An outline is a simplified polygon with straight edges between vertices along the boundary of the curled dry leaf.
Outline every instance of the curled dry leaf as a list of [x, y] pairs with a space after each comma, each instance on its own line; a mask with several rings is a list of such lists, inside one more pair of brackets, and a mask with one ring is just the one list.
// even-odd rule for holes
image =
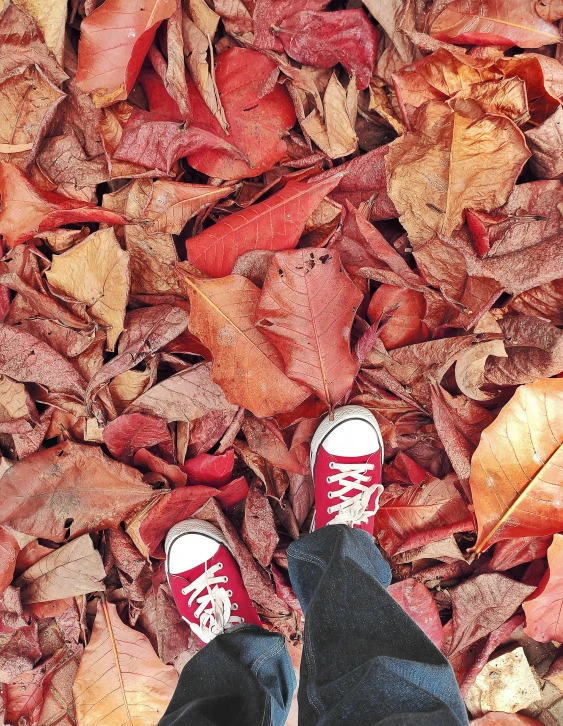
[[244, 253], [255, 249], [270, 250], [278, 250], [291, 249], [296, 246], [310, 215], [321, 201], [339, 182], [341, 176], [335, 175], [319, 182], [305, 183], [294, 181], [289, 182], [283, 189], [264, 201], [235, 213], [213, 225], [199, 234], [188, 239], [186, 243], [189, 261], [203, 272], [213, 277], [222, 277], [230, 273], [238, 257]]
[[113, 228], [106, 228], [93, 233], [82, 242], [61, 255], [53, 256], [51, 268], [46, 274], [49, 284], [54, 291], [86, 304], [90, 315], [107, 329], [107, 348], [112, 351], [123, 328], [130, 283], [129, 270], [129, 254], [122, 250], [116, 238]]
[[163, 715], [173, 694], [178, 678], [176, 671], [172, 666], [165, 666], [158, 658], [147, 638], [142, 634], [126, 626], [119, 618], [115, 605], [102, 601], [98, 605], [92, 634], [81, 661], [73, 688], [78, 723], [82, 726], [111, 726], [124, 723], [134, 723], [140, 726], [155, 726]]
[[559, 105], [555, 112], [540, 125], [525, 132], [528, 145], [532, 154], [530, 165], [537, 179], [561, 179], [563, 175], [563, 165], [561, 161], [561, 150], [563, 146], [563, 110]]
[[553, 534], [561, 529], [563, 521], [563, 508], [560, 491], [562, 485], [559, 471], [562, 465], [563, 420], [560, 414], [563, 397], [563, 381], [559, 379], [544, 379], [519, 387], [513, 397], [504, 407], [496, 419], [483, 433], [478, 447], [473, 458], [470, 482], [478, 525], [478, 536], [475, 552], [480, 553], [499, 540]]
[[177, 295], [181, 293], [180, 277], [176, 268], [178, 258], [173, 238], [170, 234], [148, 234], [145, 225], [126, 225], [125, 230], [125, 245], [130, 257], [129, 262], [131, 281], [131, 293], [136, 293], [152, 295], [161, 294], [170, 294]]
[[64, 46], [65, 36], [65, 26], [68, 8], [65, 0], [56, 0], [50, 3], [44, 3], [40, 0], [19, 0], [18, 5], [26, 11], [35, 21], [44, 38], [46, 46], [53, 54], [61, 66], [63, 65]]
[[106, 590], [103, 581], [106, 575], [99, 552], [95, 549], [89, 535], [85, 534], [66, 544], [40, 560], [21, 575], [17, 582], [21, 589], [22, 602], [27, 603], [44, 602], [75, 597], [97, 591]]
[[12, 581], [17, 558], [20, 548], [16, 539], [7, 528], [0, 527], [0, 597]]
[[533, 2], [521, 0], [517, 3], [506, 0], [453, 0], [435, 19], [430, 29], [430, 34], [437, 39], [447, 42], [459, 44], [515, 46], [527, 48], [534, 48], [548, 44], [560, 42], [560, 35], [556, 27], [542, 19], [535, 11]]
[[284, 360], [286, 374], [292, 379], [307, 386], [331, 407], [346, 397], [350, 391], [357, 371], [357, 364], [350, 351], [350, 331], [356, 310], [362, 299], [361, 293], [342, 270], [338, 253], [321, 250], [298, 250], [276, 254], [271, 261], [258, 307], [258, 327], [280, 352]]
[[271, 561], [279, 540], [272, 510], [268, 498], [263, 492], [261, 486], [256, 481], [250, 486], [245, 503], [245, 511], [242, 529], [242, 538], [255, 558], [263, 567], [267, 567]]
[[176, 5], [175, 0], [134, 0], [133, 4], [127, 0], [108, 0], [82, 21], [79, 46], [79, 59], [76, 83], [82, 92], [91, 94], [96, 106], [108, 106], [117, 101], [126, 99], [136, 79], [160, 23], [175, 13]]
[[1, 523], [8, 524], [18, 531], [57, 542], [65, 541], [69, 536], [76, 536], [93, 530], [116, 526], [134, 509], [149, 500], [153, 495], [151, 488], [144, 484], [138, 471], [106, 457], [98, 446], [87, 446], [68, 441], [41, 451], [13, 465], [2, 477], [3, 506], [0, 515]]
[[454, 108], [438, 102], [430, 102], [420, 110], [416, 129], [393, 142], [386, 157], [389, 194], [399, 212], [401, 222], [407, 231], [413, 248], [425, 243], [438, 233], [447, 237], [464, 222], [463, 212], [467, 208], [476, 208], [490, 211], [505, 203], [525, 162], [529, 155], [522, 132], [507, 118], [485, 114], [475, 103], [468, 101], [457, 101]]
[[[460, 390], [471, 399], [479, 401], [491, 399], [491, 394], [480, 390], [486, 380], [486, 363], [489, 356], [493, 356], [497, 358], [506, 358], [507, 354], [503, 339], [498, 339], [478, 344], [461, 353], [456, 362], [455, 367], [456, 382]], [[475, 332], [479, 333], [483, 332], [503, 334], [502, 330], [491, 313], [486, 313], [475, 327]]]
[[274, 346], [255, 324], [260, 296], [260, 290], [248, 280], [239, 276], [232, 275], [214, 280], [207, 280], [185, 277], [191, 305], [190, 329], [212, 352], [214, 359], [211, 377], [223, 389], [227, 398], [231, 403], [245, 407], [260, 418], [296, 408], [308, 395], [308, 391], [290, 380], [284, 373], [282, 358]]
[[552, 543], [547, 551], [547, 557], [549, 568], [534, 594], [523, 604], [526, 620], [525, 633], [538, 642], [563, 641], [563, 595], [562, 590], [563, 568], [563, 535], [555, 533]]
[[0, 213], [0, 225], [3, 237], [9, 246], [14, 246], [32, 238], [42, 232], [55, 229], [66, 224], [86, 222], [102, 222], [110, 224], [123, 224], [127, 221], [119, 215], [86, 202], [77, 201], [52, 192], [44, 192], [30, 182], [15, 165], [7, 162], [0, 162], [0, 196], [3, 204]]

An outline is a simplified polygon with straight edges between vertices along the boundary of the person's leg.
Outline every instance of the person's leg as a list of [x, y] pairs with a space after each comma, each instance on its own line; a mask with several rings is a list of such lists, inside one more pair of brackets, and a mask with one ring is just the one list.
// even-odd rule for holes
[[468, 723], [466, 712], [452, 669], [444, 657], [423, 632], [385, 590], [391, 581], [390, 569], [375, 545], [373, 537], [360, 529], [353, 529], [345, 525], [332, 525], [323, 528], [291, 544], [288, 551], [290, 578], [305, 614], [304, 650], [300, 678], [298, 701], [300, 726], [445, 726], [460, 726]]
[[220, 531], [207, 522], [187, 520], [171, 528], [165, 543], [167, 576], [179, 612], [199, 638], [207, 644], [184, 666], [176, 691], [158, 726], [284, 726], [295, 688], [295, 674], [283, 637], [259, 627], [259, 617], [244, 587], [238, 566], [229, 551]]

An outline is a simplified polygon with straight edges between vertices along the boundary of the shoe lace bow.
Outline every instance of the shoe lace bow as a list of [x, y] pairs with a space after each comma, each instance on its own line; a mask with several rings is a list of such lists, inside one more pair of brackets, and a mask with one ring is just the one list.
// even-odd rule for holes
[[[375, 515], [378, 509], [378, 500], [383, 488], [382, 484], [375, 483], [370, 486], [366, 485], [371, 481], [371, 476], [366, 474], [374, 469], [374, 463], [345, 463], [331, 462], [329, 465], [331, 469], [337, 469], [338, 473], [327, 477], [327, 483], [332, 484], [336, 482], [340, 485], [340, 489], [328, 491], [329, 498], [341, 498], [340, 502], [328, 508], [328, 514], [335, 514], [328, 524], [345, 524], [352, 526], [368, 522], [369, 517]], [[373, 510], [368, 510], [370, 499], [377, 490], [378, 494]], [[350, 494], [353, 490], [356, 494]]]
[[190, 622], [196, 633], [204, 642], [208, 642], [217, 635], [222, 633], [229, 627], [243, 622], [242, 618], [232, 614], [232, 611], [237, 609], [236, 605], [231, 603], [232, 591], [219, 586], [228, 581], [227, 576], [217, 576], [218, 570], [222, 569], [222, 563], [218, 562], [205, 571], [189, 585], [182, 589], [182, 594], [190, 596], [188, 602], [190, 608], [195, 601], [198, 605], [194, 614], [199, 623]]

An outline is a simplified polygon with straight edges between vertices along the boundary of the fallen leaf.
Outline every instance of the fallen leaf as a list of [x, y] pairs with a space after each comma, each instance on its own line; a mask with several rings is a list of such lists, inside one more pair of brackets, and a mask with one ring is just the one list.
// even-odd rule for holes
[[78, 723], [82, 726], [97, 726], [102, 723], [129, 720], [143, 726], [152, 726], [158, 723], [165, 711], [176, 687], [178, 676], [173, 667], [162, 664], [145, 636], [123, 624], [117, 613], [115, 605], [103, 601], [99, 603], [90, 641], [84, 651], [73, 688]]
[[30, 66], [20, 73], [12, 75], [0, 82], [0, 101], [4, 109], [0, 125], [0, 159], [11, 162], [25, 169], [33, 162], [58, 107], [65, 97], [64, 93], [57, 88], [43, 73], [37, 66]]
[[245, 502], [244, 516], [241, 533], [242, 538], [257, 561], [264, 567], [268, 566], [276, 549], [279, 539], [276, 529], [273, 513], [268, 499], [262, 490], [261, 486], [255, 482], [250, 486]]
[[0, 527], [0, 595], [2, 595], [13, 579], [16, 561], [20, 548], [17, 541], [6, 527]]
[[475, 719], [471, 722], [472, 726], [540, 726], [541, 722], [535, 719], [519, 714], [514, 714], [499, 712], [490, 712], [481, 718]]
[[230, 274], [238, 257], [248, 251], [257, 249], [270, 250], [292, 249], [296, 246], [310, 214], [321, 201], [338, 183], [340, 177], [336, 176], [317, 183], [289, 182], [283, 189], [264, 201], [229, 216], [186, 241], [189, 261], [203, 272], [213, 277], [223, 277]]
[[498, 573], [482, 574], [459, 585], [451, 590], [453, 613], [453, 625], [454, 631], [449, 654], [451, 655], [467, 647], [499, 627], [515, 612], [525, 599], [536, 588], [518, 582]]
[[176, 268], [178, 258], [173, 238], [170, 234], [149, 234], [143, 225], [126, 225], [125, 230], [125, 244], [129, 257], [129, 268], [131, 280], [131, 293], [154, 295], [159, 294], [169, 294], [178, 295], [181, 291], [180, 277]]
[[169, 463], [153, 454], [145, 448], [141, 448], [134, 453], [133, 462], [136, 467], [142, 466], [146, 466], [150, 471], [162, 474], [174, 487], [185, 486], [187, 479], [186, 474], [177, 466]]
[[538, 15], [545, 20], [549, 22], [553, 22], [558, 20], [563, 17], [563, 5], [560, 0], [536, 0], [534, 7]]
[[18, 0], [18, 5], [26, 11], [35, 21], [44, 38], [46, 46], [53, 54], [62, 67], [63, 62], [65, 35], [65, 27], [67, 16], [67, 3], [63, 0], [59, 0], [46, 5], [39, 0]]
[[552, 536], [544, 537], [526, 537], [510, 540], [500, 540], [495, 546], [494, 552], [489, 565], [492, 570], [503, 571], [513, 568], [520, 564], [536, 560], [545, 557], [552, 542]]
[[141, 395], [128, 407], [127, 413], [142, 412], [156, 416], [169, 422], [179, 421], [192, 422], [211, 412], [227, 413], [233, 416], [236, 411], [236, 406], [229, 404], [221, 387], [210, 379], [211, 363], [202, 363], [191, 367], [157, 384]]
[[249, 163], [231, 158], [222, 151], [202, 151], [189, 154], [188, 163], [200, 172], [226, 180], [234, 180], [247, 177], [254, 177], [269, 169], [286, 155], [286, 145], [281, 136], [295, 124], [295, 114], [293, 105], [286, 90], [277, 84], [272, 91], [262, 98], [259, 94], [262, 85], [275, 68], [275, 64], [265, 56], [255, 51], [242, 48], [231, 48], [217, 58], [215, 69], [215, 80], [229, 129], [228, 137], [193, 85], [189, 84], [191, 105], [193, 110], [193, 125], [227, 140], [248, 158]]
[[191, 304], [190, 329], [212, 352], [214, 359], [211, 375], [213, 380], [220, 385], [229, 401], [234, 404], [243, 406], [259, 417], [267, 416], [293, 409], [307, 397], [308, 391], [292, 382], [285, 374], [280, 354], [261, 331], [255, 325], [260, 295], [260, 290], [249, 281], [239, 276], [231, 275], [215, 280], [207, 280], [185, 277]]
[[506, 0], [498, 0], [494, 2], [487, 0], [454, 0], [437, 16], [430, 29], [430, 34], [439, 40], [458, 44], [514, 46], [534, 48], [544, 45], [560, 42], [560, 36], [556, 27], [542, 19], [535, 11], [533, 2], [522, 1], [516, 6]]
[[181, 616], [168, 586], [164, 583], [159, 585], [156, 593], [151, 589], [147, 595], [137, 622], [139, 627], [144, 631], [163, 663], [172, 663], [182, 653], [194, 646], [195, 636], [189, 626]]
[[[492, 395], [480, 390], [486, 380], [486, 366], [489, 355], [499, 359], [509, 357], [502, 339], [480, 343], [461, 353], [455, 364], [455, 372], [456, 382], [460, 390], [471, 399], [484, 401], [490, 399]], [[503, 330], [490, 312], [486, 314], [475, 327], [475, 332], [482, 333], [497, 333], [503, 336]], [[510, 338], [510, 332], [506, 337]]]
[[407, 289], [402, 289], [391, 285], [383, 284], [377, 290], [372, 297], [368, 309], [368, 318], [373, 324], [390, 314], [389, 319], [380, 331], [379, 338], [388, 350], [423, 341], [428, 337], [427, 326], [422, 322], [426, 311], [426, 303], [422, 293]]
[[176, 6], [175, 0], [150, 0], [146, 3], [138, 0], [132, 5], [125, 0], [110, 0], [94, 10], [80, 25], [79, 59], [76, 83], [84, 93], [90, 93], [97, 107], [108, 106], [117, 101], [126, 99], [136, 79], [160, 23], [174, 14]]
[[405, 489], [399, 485], [393, 484], [386, 488], [380, 499], [380, 508], [376, 514], [374, 532], [383, 548], [391, 555], [431, 542], [436, 541], [456, 532], [473, 530], [473, 523], [468, 510], [454, 483], [456, 478], [451, 475], [443, 480], [431, 479], [418, 486], [412, 486]]
[[130, 283], [129, 270], [129, 255], [121, 249], [112, 228], [106, 228], [94, 233], [68, 251], [53, 257], [51, 268], [46, 274], [50, 286], [56, 293], [67, 295], [87, 305], [90, 314], [107, 328], [107, 348], [113, 350], [123, 327]]
[[186, 461], [182, 467], [188, 478], [189, 484], [211, 486], [219, 488], [225, 485], [231, 480], [234, 463], [234, 451], [231, 449], [222, 454], [218, 455], [202, 454]]
[[111, 422], [104, 428], [103, 436], [104, 441], [110, 453], [114, 458], [124, 462], [131, 461], [136, 451], [142, 448], [149, 448], [160, 443], [170, 440], [170, 433], [164, 420], [139, 413], [122, 414]]
[[539, 642], [548, 642], [552, 640], [560, 641], [562, 639], [563, 627], [562, 605], [563, 601], [561, 594], [561, 565], [563, 550], [563, 535], [555, 534], [547, 552], [547, 557], [549, 568], [533, 595], [523, 604], [524, 611], [526, 615], [526, 625], [524, 629], [527, 635]]
[[321, 11], [329, 4], [327, 0], [257, 0], [254, 4], [253, 20], [255, 43], [258, 48], [275, 50], [280, 52], [284, 49], [280, 40], [272, 30], [284, 20], [297, 12], [306, 10], [315, 11]]
[[[0, 517], [3, 523], [9, 523], [15, 530], [57, 542], [65, 541], [70, 535], [74, 537], [89, 531], [118, 525], [133, 509], [150, 499], [153, 495], [152, 489], [143, 483], [140, 473], [105, 456], [99, 447], [87, 446], [68, 441], [32, 455], [12, 466], [2, 477], [3, 507]], [[81, 486], [87, 480], [88, 487]]]
[[413, 579], [409, 579], [389, 585], [387, 593], [396, 601], [424, 632], [437, 648], [441, 649], [443, 641], [443, 630], [437, 607], [428, 589], [421, 583]]
[[536, 177], [540, 179], [561, 179], [563, 175], [559, 152], [563, 145], [563, 110], [559, 106], [554, 114], [545, 120], [540, 126], [526, 131], [527, 144], [532, 154], [530, 165]]
[[519, 387], [513, 397], [503, 408], [496, 419], [483, 433], [473, 459], [470, 483], [478, 526], [478, 537], [474, 553], [479, 554], [499, 540], [552, 534], [560, 531], [563, 515], [559, 497], [560, 479], [558, 472], [563, 432], [557, 411], [563, 394], [563, 382], [559, 379], [546, 379]]
[[361, 294], [341, 269], [338, 252], [299, 250], [293, 252], [278, 253], [272, 259], [257, 310], [257, 326], [278, 349], [284, 360], [286, 374], [292, 379], [307, 386], [331, 407], [343, 399], [350, 391], [358, 367], [351, 354], [349, 336], [355, 312], [361, 301]]
[[[507, 118], [485, 114], [476, 104], [468, 101], [458, 101], [453, 108], [441, 103], [431, 101], [422, 108], [417, 118], [417, 130], [408, 133], [393, 142], [386, 157], [388, 177], [388, 192], [399, 212], [401, 222], [409, 234], [410, 241], [414, 248], [428, 242], [437, 232], [447, 237], [462, 225], [464, 209], [473, 207], [490, 211], [505, 203], [529, 154], [521, 131]], [[491, 168], [497, 172], [497, 183], [492, 183]]]
[[285, 18], [274, 30], [288, 55], [300, 63], [323, 68], [331, 68], [340, 62], [349, 73], [357, 75], [358, 87], [361, 91], [368, 87], [375, 61], [377, 46], [377, 32], [368, 19], [364, 11], [360, 9], [351, 9], [327, 13], [309, 10], [300, 11]]
[[44, 602], [66, 598], [70, 598], [93, 592], [105, 590], [104, 582], [105, 572], [100, 555], [94, 548], [91, 538], [85, 534], [55, 550], [27, 570], [19, 577], [17, 582], [22, 590], [22, 602], [27, 603]]
[[37, 622], [28, 616], [24, 617], [21, 604], [19, 589], [9, 586], [0, 597], [0, 683], [10, 683], [20, 674], [31, 669], [42, 655], [38, 637], [38, 629]]
[[55, 193], [42, 191], [25, 178], [20, 170], [15, 165], [5, 162], [0, 162], [0, 194], [2, 201], [2, 208], [0, 212], [0, 223], [4, 239], [10, 247], [14, 246], [32, 238], [42, 232], [55, 229], [66, 224], [85, 222], [103, 222], [109, 224], [123, 224], [127, 221], [121, 216], [88, 203], [70, 199]]

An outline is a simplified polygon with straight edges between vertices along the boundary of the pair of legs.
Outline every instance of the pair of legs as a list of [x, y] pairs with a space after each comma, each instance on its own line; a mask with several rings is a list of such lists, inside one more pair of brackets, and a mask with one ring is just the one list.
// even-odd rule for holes
[[[339, 420], [322, 426], [312, 445], [312, 462], [317, 496], [316, 531], [291, 544], [288, 551], [289, 575], [306, 617], [298, 699], [299, 723], [303, 726], [399, 726], [463, 726], [469, 722], [452, 670], [445, 658], [386, 591], [392, 573], [368, 532], [380, 493], [381, 443], [375, 422], [362, 413], [362, 426], [349, 424], [360, 413], [345, 406]], [[231, 558], [216, 534], [212, 554], [193, 554], [206, 548], [203, 541], [191, 550], [194, 559], [183, 572], [187, 550], [173, 544], [188, 544], [186, 537], [214, 537], [189, 521], [176, 526], [167, 542], [169, 580], [181, 613], [203, 640], [211, 641], [184, 667], [177, 689], [159, 726], [282, 726], [287, 718], [296, 683], [293, 667], [282, 636], [262, 629]], [[378, 438], [369, 438], [365, 423], [371, 425]], [[362, 430], [364, 453], [358, 436]]]

